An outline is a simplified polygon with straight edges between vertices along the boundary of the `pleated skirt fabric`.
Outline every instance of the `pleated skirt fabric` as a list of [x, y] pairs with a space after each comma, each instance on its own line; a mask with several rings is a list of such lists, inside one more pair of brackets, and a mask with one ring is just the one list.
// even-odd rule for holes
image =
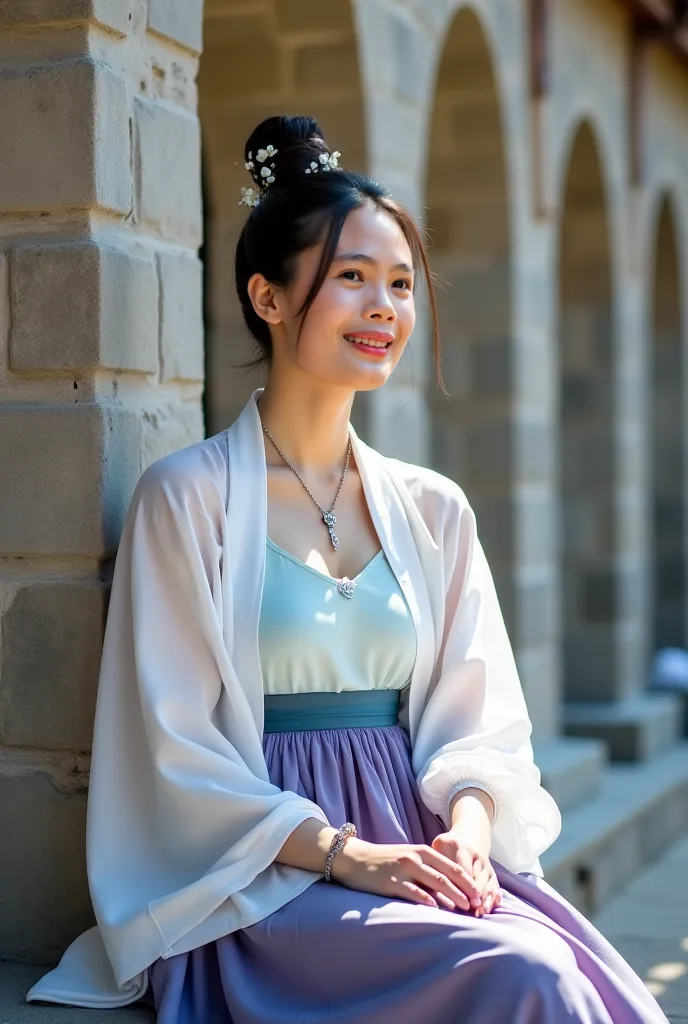
[[[501, 905], [485, 917], [421, 906], [410, 901], [385, 898], [321, 880], [264, 920], [192, 951], [156, 961], [151, 967], [148, 999], [156, 1006], [158, 1024], [441, 1024], [667, 1024], [667, 1018], [635, 972], [595, 928], [553, 888], [531, 876], [515, 874], [493, 861], [503, 895]], [[265, 733], [263, 744], [271, 780], [280, 788], [296, 791], [317, 803], [336, 827], [349, 820], [356, 824], [360, 838], [377, 843], [428, 843], [444, 829], [439, 819], [422, 804], [412, 770], [408, 735], [400, 725]]]

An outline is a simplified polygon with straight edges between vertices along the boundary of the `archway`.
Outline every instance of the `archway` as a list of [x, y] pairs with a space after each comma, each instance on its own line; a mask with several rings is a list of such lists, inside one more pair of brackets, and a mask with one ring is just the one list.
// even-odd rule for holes
[[512, 451], [512, 314], [509, 215], [502, 118], [492, 56], [483, 28], [474, 12], [464, 7], [454, 18], [445, 42], [438, 73], [429, 147], [427, 203], [433, 269], [445, 284], [437, 291], [443, 343], [443, 372], [450, 400], [434, 387], [429, 396], [432, 424], [432, 459], [434, 468], [459, 482], [474, 507], [509, 629], [515, 625], [513, 566], [515, 544]]
[[616, 471], [614, 436], [612, 284], [608, 216], [601, 161], [592, 126], [586, 121], [577, 130], [571, 150], [565, 182], [558, 268], [559, 286], [560, 426], [558, 463], [560, 478], [564, 694], [567, 700], [604, 700], [613, 697], [616, 671], [615, 630], [617, 615], [615, 481]]
[[234, 284], [234, 249], [248, 209], [238, 204], [241, 186], [251, 184], [244, 167], [243, 146], [251, 130], [262, 118], [281, 113], [306, 113], [317, 117], [332, 145], [343, 153], [342, 166], [364, 170], [366, 162], [363, 104], [355, 29], [349, 0], [330, 0], [326, 3], [289, 3], [284, 0], [272, 0], [250, 8], [239, 0], [205, 0], [204, 49], [199, 72], [199, 110], [202, 123], [207, 236], [204, 244], [206, 361], [206, 436], [220, 431], [235, 419], [252, 390], [263, 382], [261, 374], [239, 372], [236, 367], [252, 356], [253, 350], [241, 317]]
[[685, 488], [685, 444], [686, 417], [682, 399], [684, 372], [682, 314], [675, 218], [670, 200], [666, 197], [661, 205], [655, 239], [652, 323], [652, 490], [653, 586], [653, 647], [685, 646], [687, 626]]

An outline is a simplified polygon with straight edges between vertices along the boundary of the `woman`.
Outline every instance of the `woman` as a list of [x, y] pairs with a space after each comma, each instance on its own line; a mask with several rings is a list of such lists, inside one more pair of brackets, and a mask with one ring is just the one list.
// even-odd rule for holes
[[248, 139], [245, 163], [255, 182], [242, 199], [251, 209], [237, 248], [236, 283], [245, 319], [270, 372], [229, 430], [159, 460], [144, 473], [133, 496], [117, 558], [99, 684], [88, 814], [88, 877], [98, 925], [71, 944], [59, 967], [30, 991], [29, 998], [113, 1007], [144, 998], [154, 1005], [160, 1024], [255, 1024], [335, 1021], [341, 1024], [487, 1024], [492, 1022], [630, 1024], [667, 1021], [638, 977], [595, 929], [543, 881], [538, 858], [559, 833], [560, 816], [533, 763], [528, 714], [491, 577], [466, 497], [457, 485], [431, 470], [381, 456], [360, 440], [348, 421], [355, 392], [382, 387], [398, 363], [414, 325], [414, 274], [428, 266], [419, 234], [410, 218], [378, 182], [341, 170], [312, 118], [265, 120]]

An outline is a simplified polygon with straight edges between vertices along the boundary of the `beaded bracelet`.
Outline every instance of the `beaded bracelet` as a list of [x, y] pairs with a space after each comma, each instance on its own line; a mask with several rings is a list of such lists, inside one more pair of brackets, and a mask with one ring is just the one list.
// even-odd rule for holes
[[342, 849], [347, 838], [357, 835], [357, 830], [355, 825], [348, 822], [341, 827], [333, 838], [327, 857], [324, 877], [327, 882], [331, 882], [331, 869], [333, 861], [338, 852]]

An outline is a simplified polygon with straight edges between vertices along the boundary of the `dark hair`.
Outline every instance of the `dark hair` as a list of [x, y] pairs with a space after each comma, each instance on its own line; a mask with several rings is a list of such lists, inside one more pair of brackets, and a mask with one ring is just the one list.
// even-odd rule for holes
[[[363, 174], [339, 168], [315, 173], [304, 173], [313, 161], [321, 168], [320, 156], [331, 152], [316, 121], [306, 116], [275, 116], [261, 122], [247, 139], [244, 159], [255, 166], [250, 170], [261, 201], [251, 209], [237, 244], [235, 266], [236, 286], [244, 320], [259, 349], [257, 357], [242, 365], [249, 370], [272, 360], [272, 346], [269, 325], [255, 312], [246, 288], [252, 275], [259, 272], [272, 284], [283, 288], [291, 282], [295, 267], [295, 256], [325, 239], [319, 265], [299, 313], [304, 321], [328, 273], [346, 218], [351, 211], [369, 203], [387, 212], [399, 225], [411, 249], [415, 261], [423, 266], [432, 314], [434, 360], [438, 384], [446, 394], [441, 372], [441, 350], [436, 298], [423, 237], [411, 215], [392, 196], [385, 186]], [[256, 155], [269, 146], [275, 147], [276, 155], [259, 162]], [[264, 188], [261, 172], [267, 166], [275, 180]]]

